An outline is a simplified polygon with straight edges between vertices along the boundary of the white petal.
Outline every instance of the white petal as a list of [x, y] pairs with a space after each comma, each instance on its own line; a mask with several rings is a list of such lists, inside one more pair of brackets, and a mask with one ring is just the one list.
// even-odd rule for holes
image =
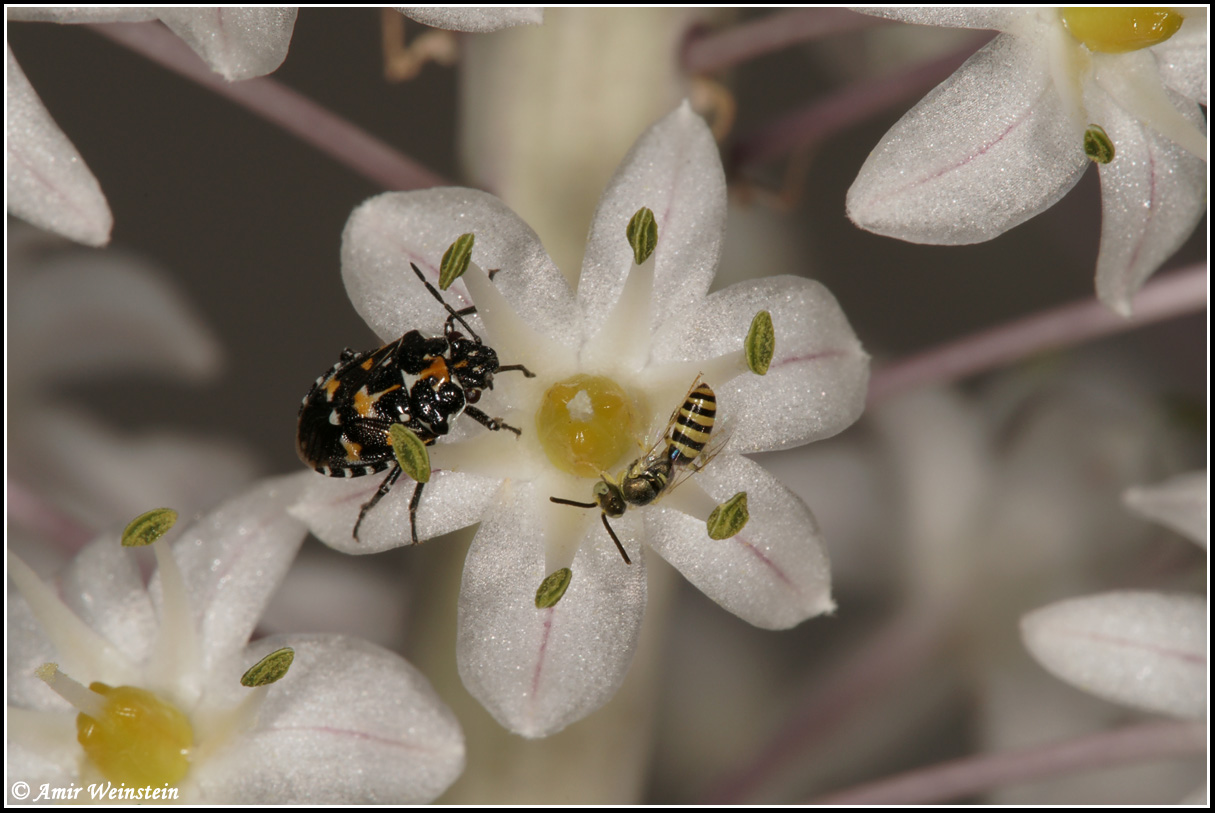
[[[299, 500], [290, 510], [291, 514], [306, 524], [312, 533], [332, 548], [350, 554], [376, 553], [412, 543], [409, 508], [416, 484], [403, 474], [385, 497], [367, 513], [359, 531], [359, 539], [353, 539], [353, 530], [362, 506], [373, 496], [386, 477], [385, 473], [350, 479], [330, 478], [314, 472], [308, 479]], [[418, 539], [424, 540], [468, 526], [480, 521], [501, 484], [501, 478], [449, 471], [435, 471], [423, 491], [417, 514]]]
[[1188, 718], [1202, 718], [1206, 715], [1207, 640], [1206, 601], [1196, 596], [1125, 591], [1063, 601], [1032, 612], [1021, 619], [1022, 633], [1026, 645], [1037, 660], [1056, 676], [1100, 697], [1130, 706]]
[[804, 503], [754, 462], [735, 455], [720, 455], [695, 480], [718, 504], [745, 490], [751, 519], [739, 534], [726, 540], [710, 540], [703, 521], [660, 505], [645, 512], [650, 546], [711, 599], [749, 623], [768, 629], [784, 629], [835, 608], [830, 593], [830, 566], [814, 517]]
[[7, 154], [7, 194], [9, 211], [27, 222], [85, 244], [99, 246], [109, 242], [113, 219], [99, 184], [74, 147], [51, 117], [17, 63], [10, 48], [6, 46], [7, 56], [6, 126]]
[[[225, 503], [184, 530], [173, 544], [173, 553], [184, 578], [188, 601], [199, 634], [203, 662], [198, 666], [208, 668], [239, 650], [249, 639], [264, 608], [294, 558], [306, 532], [302, 524], [287, 515], [287, 508], [297, 501], [308, 473], [265, 480], [245, 494]], [[158, 571], [148, 588], [158, 609], [163, 606], [161, 577]]]
[[[116, 649], [135, 662], [141, 661], [147, 656], [157, 628], [157, 620], [138, 565], [138, 557], [134, 550], [123, 547], [117, 534], [107, 534], [84, 548], [65, 570], [60, 582], [60, 592], [65, 602], [79, 618], [115, 645]], [[103, 679], [101, 675], [72, 676], [84, 682]]]
[[287, 644], [296, 654], [287, 675], [270, 687], [254, 728], [240, 737], [238, 746], [223, 751], [200, 767], [196, 781], [205, 802], [269, 804], [416, 804], [432, 801], [456, 779], [464, 765], [464, 742], [458, 723], [422, 675], [399, 656], [366, 642], [339, 636], [280, 636], [263, 640], [248, 649], [247, 664]]
[[[429, 335], [440, 335], [447, 312], [428, 294], [410, 267], [412, 261], [434, 284], [443, 255], [456, 238], [467, 232], [476, 235], [471, 259], [484, 269], [498, 269], [493, 282], [522, 318], [541, 335], [566, 346], [580, 344], [582, 332], [572, 293], [531, 229], [497, 198], [474, 189], [446, 188], [404, 193], [387, 193], [365, 201], [352, 214], [343, 233], [342, 272], [347, 291], [357, 311], [380, 337], [391, 342], [413, 328]], [[443, 294], [450, 305], [458, 309], [474, 304], [461, 281]]]
[[858, 226], [877, 233], [919, 243], [964, 244], [989, 240], [1051, 206], [1076, 183], [1088, 163], [1082, 151], [1082, 137], [1050, 80], [1047, 49], [1030, 40], [1003, 34], [972, 57], [949, 80], [937, 87], [895, 125], [869, 157], [847, 195], [848, 214]]
[[[1097, 292], [1101, 301], [1124, 316], [1131, 313], [1133, 294], [1188, 238], [1206, 211], [1207, 163], [1127, 113], [1105, 93], [1095, 87], [1086, 97], [1086, 104], [1116, 146], [1114, 160], [1099, 167], [1102, 192], [1102, 232], [1097, 268]], [[1202, 128], [1203, 118], [1197, 105], [1174, 94], [1172, 100], [1196, 127]]]
[[157, 10], [162, 21], [208, 63], [212, 69], [230, 81], [246, 79], [271, 73], [281, 65], [287, 54], [297, 14], [297, 8], [242, 8], [213, 7], [209, 8], [165, 8]]
[[613, 525], [631, 555], [632, 565], [625, 564], [599, 522], [591, 523], [570, 567], [573, 577], [567, 592], [555, 608], [536, 609], [535, 594], [545, 576], [546, 535], [542, 520], [549, 496], [532, 484], [517, 484], [513, 500], [491, 511], [470, 547], [463, 575], [458, 620], [457, 657], [460, 675], [466, 687], [503, 726], [526, 737], [543, 737], [554, 733], [604, 705], [621, 685], [635, 649], [645, 604], [645, 568], [631, 531], [638, 526], [627, 518]]
[[157, 19], [156, 9], [144, 7], [118, 8], [90, 7], [18, 7], [8, 6], [6, 10], [6, 18], [11, 21], [34, 21], [66, 24], [122, 22], [137, 22]]
[[432, 27], [463, 32], [484, 33], [521, 25], [540, 25], [543, 21], [543, 9], [535, 7], [503, 7], [499, 8], [455, 7], [395, 7], [398, 11], [416, 21]]
[[1186, 19], [1181, 29], [1171, 38], [1151, 49], [1151, 53], [1156, 57], [1161, 77], [1167, 86], [1202, 105], [1207, 106], [1209, 85], [1208, 56], [1207, 13], [1205, 8], [1188, 8], [1184, 11]]
[[717, 146], [706, 124], [686, 102], [643, 134], [623, 161], [604, 192], [592, 222], [578, 288], [578, 301], [587, 320], [588, 335], [594, 335], [619, 297], [635, 258], [626, 236], [628, 222], [641, 207], [653, 210], [658, 232], [654, 277], [654, 326], [663, 318], [677, 318], [704, 297], [717, 270], [724, 234], [726, 210], [725, 181]]
[[904, 8], [856, 7], [852, 10], [868, 15], [913, 24], [946, 27], [1005, 30], [1019, 17], [1023, 16], [1028, 12], [1021, 10], [994, 8], [973, 8], [923, 7]]
[[759, 376], [746, 372], [728, 381], [709, 381], [719, 399], [720, 415], [730, 423], [731, 451], [744, 453], [788, 448], [835, 435], [853, 423], [863, 411], [868, 383], [868, 359], [836, 300], [820, 283], [802, 278], [782, 276], [741, 283], [711, 294], [686, 322], [681, 336], [655, 341], [662, 360], [703, 359], [739, 352], [756, 312], [769, 310], [775, 331], [775, 353], [767, 375]]
[[1208, 472], [1203, 471], [1178, 475], [1154, 487], [1140, 487], [1129, 489], [1124, 495], [1123, 500], [1131, 510], [1143, 517], [1157, 521], [1185, 535], [1205, 548], [1208, 540], [1209, 506]]
[[63, 252], [64, 245], [32, 245], [29, 251], [10, 256], [11, 271], [23, 271], [10, 291], [17, 305], [10, 312], [10, 336], [22, 349], [39, 349], [37, 363], [15, 364], [17, 373], [36, 374], [44, 387], [53, 376], [70, 376], [73, 380], [91, 375], [100, 377], [130, 371], [149, 372], [195, 381], [207, 379], [219, 372], [222, 350], [216, 337], [162, 271], [141, 258], [113, 249], [102, 252], [75, 248]]
[[9, 805], [29, 805], [30, 798], [17, 799], [11, 794], [17, 777], [32, 788], [35, 795], [44, 784], [59, 788], [69, 788], [80, 778], [81, 749], [76, 739], [75, 715], [69, 711], [41, 712], [11, 706], [14, 698], [10, 695], [6, 718], [7, 728], [6, 775], [11, 780], [7, 788], [6, 798]]

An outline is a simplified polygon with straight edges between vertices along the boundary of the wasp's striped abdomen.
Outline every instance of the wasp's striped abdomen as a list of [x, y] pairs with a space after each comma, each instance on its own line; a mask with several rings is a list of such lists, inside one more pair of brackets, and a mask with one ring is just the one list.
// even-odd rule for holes
[[709, 441], [714, 424], [716, 412], [716, 397], [709, 385], [702, 382], [691, 391], [678, 411], [669, 432], [668, 443], [668, 458], [673, 465], [686, 465], [692, 462], [701, 452]]

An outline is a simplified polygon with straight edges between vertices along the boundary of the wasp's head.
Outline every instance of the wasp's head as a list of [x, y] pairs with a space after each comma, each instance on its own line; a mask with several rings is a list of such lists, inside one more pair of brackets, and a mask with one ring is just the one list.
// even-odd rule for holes
[[595, 484], [593, 488], [593, 499], [607, 517], [617, 518], [623, 515], [627, 507], [624, 496], [621, 491], [620, 486], [605, 477]]

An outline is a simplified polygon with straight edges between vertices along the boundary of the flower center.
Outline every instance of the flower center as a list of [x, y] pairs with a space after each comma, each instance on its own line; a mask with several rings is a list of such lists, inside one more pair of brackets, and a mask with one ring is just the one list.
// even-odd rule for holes
[[88, 689], [104, 698], [104, 709], [98, 718], [81, 712], [77, 717], [77, 738], [88, 757], [106, 779], [116, 784], [124, 783], [129, 787], [176, 785], [185, 775], [189, 766], [189, 750], [193, 743], [193, 732], [189, 720], [180, 710], [148, 691], [130, 686], [111, 687], [103, 683], [93, 681]]
[[536, 414], [537, 435], [546, 454], [554, 466], [563, 471], [580, 477], [595, 478], [614, 465], [629, 451], [638, 435], [639, 417], [637, 407], [624, 389], [614, 381], [605, 377], [579, 374], [556, 383], [547, 390]]
[[1170, 38], [1179, 30], [1184, 20], [1181, 15], [1168, 9], [1139, 7], [1105, 8], [1068, 7], [1060, 10], [1061, 20], [1070, 34], [1094, 52], [1113, 53], [1124, 53], [1156, 45]]

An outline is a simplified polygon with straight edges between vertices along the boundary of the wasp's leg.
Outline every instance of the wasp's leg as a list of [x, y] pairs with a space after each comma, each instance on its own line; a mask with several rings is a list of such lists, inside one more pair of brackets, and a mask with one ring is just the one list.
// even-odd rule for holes
[[411, 531], [412, 544], [417, 545], [419, 541], [416, 528], [416, 517], [422, 494], [425, 483], [421, 482], [417, 482], [410, 502], [409, 511]]
[[394, 464], [393, 469], [385, 479], [375, 494], [362, 506], [352, 534], [353, 538], [357, 541], [359, 528], [365, 516], [391, 489], [393, 485], [399, 477], [402, 471], [399, 464]]
[[521, 436], [521, 432], [519, 429], [509, 425], [497, 418], [490, 418], [486, 413], [475, 407], [469, 405], [464, 408], [464, 414], [468, 415], [487, 428], [493, 431], [507, 430], [512, 432], [517, 436]]

